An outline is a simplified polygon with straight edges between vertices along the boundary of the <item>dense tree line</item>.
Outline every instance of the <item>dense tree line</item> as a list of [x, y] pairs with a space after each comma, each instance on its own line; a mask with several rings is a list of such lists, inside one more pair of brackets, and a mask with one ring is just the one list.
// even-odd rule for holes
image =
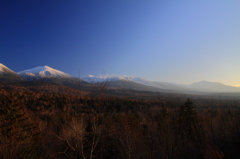
[[95, 158], [102, 159], [127, 159], [183, 159], [208, 159], [239, 158], [240, 140], [240, 111], [236, 101], [184, 99], [171, 99], [141, 100], [101, 96], [95, 97], [91, 96], [87, 97], [44, 93], [33, 93], [8, 91], [2, 90], [0, 94], [0, 159], [31, 158], [48, 158], [91, 159]]

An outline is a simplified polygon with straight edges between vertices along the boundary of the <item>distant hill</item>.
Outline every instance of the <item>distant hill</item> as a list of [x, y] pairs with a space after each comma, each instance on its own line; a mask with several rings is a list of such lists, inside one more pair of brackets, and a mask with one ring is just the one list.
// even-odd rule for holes
[[225, 85], [221, 83], [215, 82], [203, 81], [199, 81], [201, 82], [197, 82], [187, 86], [188, 88], [195, 89], [200, 91], [211, 92], [226, 92], [224, 93], [229, 92], [229, 93], [232, 92], [240, 92], [240, 88], [231, 86]]

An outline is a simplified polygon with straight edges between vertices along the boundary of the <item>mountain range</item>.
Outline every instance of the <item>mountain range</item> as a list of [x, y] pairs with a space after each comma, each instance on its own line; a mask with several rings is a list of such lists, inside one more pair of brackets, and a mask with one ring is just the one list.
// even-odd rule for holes
[[10, 69], [6, 66], [0, 63], [0, 80], [5, 81], [42, 81], [49, 82], [66, 85], [68, 86], [75, 87], [80, 84], [85, 85], [90, 85], [92, 84], [97, 85], [103, 83], [107, 83], [109, 88], [120, 89], [124, 89], [144, 91], [162, 92], [177, 93], [193, 93], [195, 94], [201, 92], [207, 92], [236, 93], [240, 93], [240, 88], [230, 86], [215, 82], [203, 81], [197, 82], [189, 85], [185, 85], [165, 82], [151, 81], [146, 80], [142, 78], [129, 76], [120, 76], [116, 75], [102, 76], [96, 76], [90, 75], [82, 79], [75, 77], [63, 72], [52, 68], [48, 66], [41, 66], [30, 69], [24, 70], [17, 73]]

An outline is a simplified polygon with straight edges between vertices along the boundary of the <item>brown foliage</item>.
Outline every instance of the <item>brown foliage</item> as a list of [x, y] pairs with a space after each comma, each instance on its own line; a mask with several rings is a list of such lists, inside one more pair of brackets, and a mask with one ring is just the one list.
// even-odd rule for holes
[[[76, 158], [91, 159], [96, 158], [100, 159], [111, 158], [122, 159], [120, 158], [139, 159], [143, 158], [156, 159], [160, 158], [167, 159], [198, 159], [202, 158], [206, 159], [239, 158], [240, 140], [240, 109], [237, 107], [216, 107], [206, 106], [206, 101], [183, 101], [181, 99], [174, 101], [173, 97], [170, 101], [162, 100], [144, 100], [117, 98], [102, 96], [96, 97], [89, 97], [44, 93], [11, 92], [2, 90], [0, 94], [0, 121], [1, 127], [0, 132], [0, 158]], [[224, 106], [232, 101], [222, 101]]]

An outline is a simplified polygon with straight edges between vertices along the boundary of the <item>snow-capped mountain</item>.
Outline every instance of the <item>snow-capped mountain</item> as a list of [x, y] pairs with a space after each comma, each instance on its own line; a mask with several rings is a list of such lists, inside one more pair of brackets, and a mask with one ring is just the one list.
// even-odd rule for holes
[[69, 78], [73, 77], [68, 74], [58, 70], [52, 68], [48, 66], [41, 66], [37, 67], [30, 69], [19, 72], [17, 73], [26, 80], [32, 80], [44, 78]]
[[15, 72], [4, 65], [0, 63], [0, 80], [11, 81], [18, 81], [23, 79]]
[[162, 86], [156, 84], [150, 81], [146, 80], [142, 78], [130, 76], [122, 76], [114, 75], [100, 76], [102, 75], [98, 76], [88, 75], [89, 76], [82, 79], [90, 83], [99, 83], [109, 81], [113, 82], [114, 81], [125, 81], [134, 82], [139, 84], [143, 84], [144, 85], [153, 87], [162, 88]]
[[108, 85], [108, 87], [112, 88], [123, 89], [133, 90], [146, 91], [155, 91], [153, 92], [165, 91], [159, 87], [155, 84], [149, 81], [138, 77], [128, 76], [109, 75], [102, 76], [98, 76], [88, 75], [89, 76], [82, 79], [85, 80], [85, 81], [94, 84], [98, 84], [102, 82], [109, 82]]
[[0, 64], [0, 73], [1, 75], [8, 74], [15, 74], [16, 76], [17, 73], [13, 71], [1, 63]]

